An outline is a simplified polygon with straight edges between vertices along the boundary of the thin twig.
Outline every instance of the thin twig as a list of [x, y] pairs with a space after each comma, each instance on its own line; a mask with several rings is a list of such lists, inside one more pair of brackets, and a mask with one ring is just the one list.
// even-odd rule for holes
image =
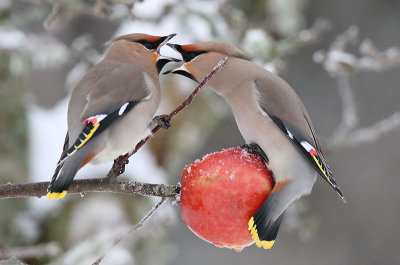
[[[93, 178], [91, 179], [74, 180], [68, 191], [69, 194], [73, 194], [91, 192], [108, 192], [130, 194], [137, 194], [145, 196], [170, 197], [176, 197], [180, 192], [180, 185], [153, 184], [130, 181], [119, 181], [107, 178]], [[37, 182], [39, 183], [19, 184], [4, 184], [0, 185], [0, 199], [9, 198], [15, 198], [38, 197], [44, 196], [46, 195], [49, 182]]]
[[397, 128], [400, 128], [400, 112], [396, 112], [390, 116], [378, 122], [371, 126], [364, 128], [360, 128], [356, 130], [349, 134], [349, 138], [348, 142], [352, 144], [360, 144], [366, 142], [370, 142], [380, 137], [384, 134], [389, 132]]
[[[134, 226], [124, 235], [116, 239], [111, 247], [108, 251], [109, 251], [113, 248], [119, 243], [126, 237], [130, 234], [134, 233], [134, 232], [143, 227], [144, 223], [155, 213], [166, 200], [166, 199], [167, 198], [163, 197], [160, 202], [155, 205], [140, 221], [139, 223]], [[98, 265], [104, 258], [106, 254], [106, 253], [102, 254], [92, 265]]]
[[49, 29], [49, 28], [54, 21], [60, 16], [61, 7], [60, 3], [56, 0], [55, 0], [53, 1], [52, 2], [52, 10], [51, 12], [44, 21], [43, 24], [43, 25], [45, 29]]
[[381, 71], [396, 66], [400, 66], [400, 49], [397, 47], [392, 47], [380, 52], [374, 45], [371, 40], [365, 40], [359, 45], [359, 49], [362, 56], [359, 57], [347, 51], [350, 45], [354, 45], [358, 44], [359, 34], [359, 30], [357, 26], [351, 26], [344, 32], [337, 36], [330, 48], [327, 52], [319, 51], [315, 53], [313, 57], [315, 62], [322, 64], [325, 70], [337, 79], [337, 84], [338, 91], [342, 104], [342, 118], [338, 127], [326, 143], [328, 152], [344, 146], [352, 146], [372, 141], [393, 130], [400, 127], [400, 112], [397, 112], [386, 118], [368, 127], [359, 128], [359, 119], [356, 102], [353, 89], [350, 83], [350, 75], [359, 72]]
[[29, 259], [48, 258], [52, 258], [61, 254], [61, 248], [59, 244], [55, 242], [51, 242], [49, 243], [41, 244], [34, 246], [15, 247], [11, 248], [0, 248], [0, 260], [12, 258], [19, 259]]
[[400, 128], [400, 112], [395, 112], [395, 113], [384, 119], [368, 127], [360, 128], [353, 130], [347, 131], [345, 135], [337, 136], [328, 141], [327, 148], [329, 150], [333, 150], [342, 147], [349, 146], [353, 146], [373, 141], [377, 139], [387, 133], [396, 129]]
[[343, 108], [342, 118], [343, 124], [346, 128], [351, 129], [357, 126], [359, 121], [356, 109], [356, 104], [355, 102], [353, 89], [350, 83], [350, 79], [349, 75], [339, 75], [337, 78], [338, 84], [339, 94], [342, 100]]

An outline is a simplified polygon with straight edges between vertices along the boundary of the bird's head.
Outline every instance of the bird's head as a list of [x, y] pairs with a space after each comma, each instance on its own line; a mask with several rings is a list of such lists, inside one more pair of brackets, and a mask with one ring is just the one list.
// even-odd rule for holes
[[243, 59], [247, 59], [241, 50], [232, 45], [224, 42], [212, 41], [205, 42], [199, 42], [194, 44], [184, 45], [166, 43], [169, 46], [181, 54], [184, 64], [180, 67], [166, 72], [163, 74], [170, 74], [168, 73], [184, 75], [200, 83], [208, 73], [209, 74], [220, 60], [227, 56]]
[[114, 44], [112, 48], [109, 53], [109, 57], [114, 56], [131, 58], [139, 63], [145, 64], [146, 61], [150, 61], [154, 65], [157, 67], [159, 73], [165, 65], [169, 62], [178, 62], [181, 60], [174, 58], [160, 55], [160, 51], [161, 47], [165, 45], [168, 41], [177, 34], [172, 34], [164, 36], [156, 36], [140, 33], [133, 33], [120, 36], [114, 38], [105, 43], [105, 45]]

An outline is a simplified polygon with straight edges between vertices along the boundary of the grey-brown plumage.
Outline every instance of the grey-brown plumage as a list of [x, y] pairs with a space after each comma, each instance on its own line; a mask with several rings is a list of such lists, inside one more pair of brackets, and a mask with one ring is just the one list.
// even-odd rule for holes
[[64, 150], [59, 162], [55, 173], [48, 189], [48, 198], [59, 198], [64, 196], [77, 171], [88, 162], [98, 163], [113, 160], [119, 156], [133, 150], [139, 141], [151, 134], [149, 125], [153, 118], [160, 101], [160, 86], [158, 74], [166, 63], [175, 59], [161, 56], [159, 52], [161, 47], [176, 34], [161, 37], [142, 34], [128, 34], [113, 39], [106, 43], [112, 45], [103, 60], [96, 65], [85, 75], [72, 92], [68, 109], [68, 131]]
[[221, 42], [202, 42], [188, 45], [167, 44], [181, 53], [185, 62], [181, 67], [170, 72], [187, 76], [199, 82], [207, 75], [220, 60], [227, 56], [229, 57], [226, 65], [207, 83], [213, 90], [224, 98], [231, 107], [240, 132], [248, 144], [257, 144], [267, 156], [266, 162], [274, 177], [275, 185], [270, 195], [258, 211], [249, 222], [249, 228], [257, 245], [266, 248], [270, 248], [274, 242], [285, 210], [292, 202], [302, 196], [310, 193], [318, 173], [343, 197], [333, 178], [315, 134], [309, 115], [302, 102], [292, 88], [282, 79], [246, 59], [242, 52], [234, 46]]

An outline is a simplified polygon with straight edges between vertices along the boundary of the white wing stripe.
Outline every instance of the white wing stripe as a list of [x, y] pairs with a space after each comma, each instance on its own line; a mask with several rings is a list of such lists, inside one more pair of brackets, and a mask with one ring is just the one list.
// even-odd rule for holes
[[125, 111], [129, 103], [125, 103], [120, 109], [118, 113], [119, 116], [121, 116]]
[[312, 146], [312, 145], [305, 141], [302, 141], [301, 144], [307, 151], [308, 152], [309, 152], [315, 148]]

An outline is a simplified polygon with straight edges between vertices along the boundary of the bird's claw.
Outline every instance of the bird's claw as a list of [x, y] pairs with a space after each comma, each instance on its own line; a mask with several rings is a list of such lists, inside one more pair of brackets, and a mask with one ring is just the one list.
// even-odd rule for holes
[[252, 143], [250, 144], [245, 144], [240, 147], [245, 150], [249, 153], [251, 154], [255, 154], [259, 156], [263, 159], [265, 163], [269, 163], [269, 159], [265, 152], [264, 152], [258, 144]]
[[123, 156], [120, 156], [117, 160], [116, 158], [115, 164], [116, 162], [116, 168], [118, 171], [118, 175], [120, 175], [124, 173], [125, 171], [125, 166], [129, 163], [129, 159], [123, 160]]
[[151, 124], [157, 123], [160, 126], [165, 130], [171, 127], [170, 119], [171, 121], [171, 119], [169, 115], [166, 114], [155, 116]]

